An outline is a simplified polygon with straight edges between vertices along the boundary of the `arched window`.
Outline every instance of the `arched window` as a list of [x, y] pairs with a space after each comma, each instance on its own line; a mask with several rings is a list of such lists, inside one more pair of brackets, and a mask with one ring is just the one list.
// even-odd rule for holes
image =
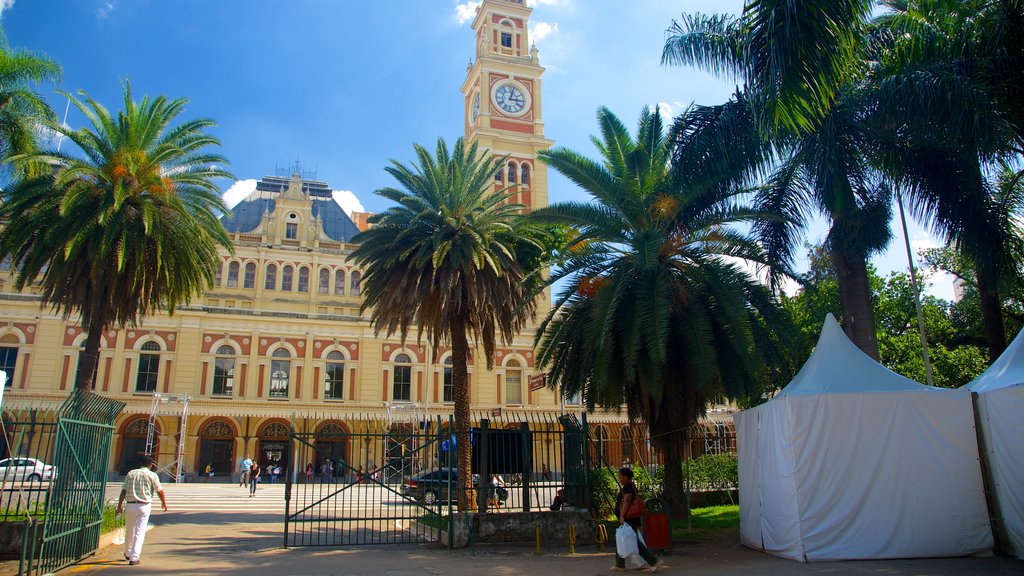
[[351, 278], [350, 295], [355, 296], [359, 296], [361, 289], [361, 272], [357, 271], [353, 271], [351, 274]]
[[215, 286], [221, 286], [222, 284], [223, 265], [218, 263], [215, 273]]
[[393, 391], [392, 400], [397, 401], [411, 401], [411, 360], [409, 356], [405, 354], [398, 354], [394, 360]]
[[344, 357], [342, 353], [336, 350], [327, 354], [326, 358], [324, 392], [324, 397], [328, 399], [343, 399], [344, 385]]
[[608, 457], [609, 439], [609, 434], [607, 428], [603, 425], [597, 425], [594, 430], [594, 443], [596, 460], [592, 463], [600, 467], [606, 467], [610, 465]]
[[222, 345], [217, 349], [214, 365], [214, 373], [212, 394], [216, 396], [231, 396], [233, 389], [233, 383], [235, 363], [235, 350], [232, 346], [226, 345]]
[[623, 462], [623, 466], [631, 464], [635, 455], [633, 434], [631, 428], [627, 425], [622, 428], [620, 437], [621, 455]]
[[516, 166], [514, 163], [510, 162], [507, 167], [507, 183], [510, 185], [515, 184], [516, 180]]
[[292, 265], [286, 265], [282, 267], [282, 272], [281, 291], [292, 291], [293, 285], [293, 279], [294, 271]]
[[13, 334], [8, 334], [0, 338], [0, 369], [6, 373], [6, 379], [5, 388], [11, 388], [14, 379], [18, 353], [18, 347], [19, 339]]
[[277, 266], [274, 264], [268, 264], [265, 277], [265, 290], [275, 290], [277, 281]]
[[495, 174], [494, 179], [496, 183], [502, 183], [503, 181], [503, 170], [499, 168], [499, 169], [496, 170]]
[[309, 268], [305, 267], [301, 267], [299, 270], [297, 287], [297, 291], [303, 293], [307, 293], [309, 290], [310, 273]]
[[346, 274], [344, 270], [338, 269], [335, 274], [335, 282], [334, 291], [335, 295], [345, 295], [346, 279]]
[[284, 348], [278, 348], [272, 352], [270, 375], [269, 398], [288, 398], [289, 391], [290, 369], [290, 354], [288, 350]]
[[527, 186], [530, 184], [530, 168], [528, 164], [525, 163], [521, 165], [521, 173], [520, 184]]
[[505, 404], [520, 405], [523, 403], [522, 382], [522, 371], [520, 368], [520, 363], [516, 360], [511, 360], [506, 364], [505, 385], [506, 393], [505, 400]]
[[256, 275], [256, 271], [257, 267], [255, 263], [250, 262], [245, 265], [244, 273], [243, 288], [252, 289], [255, 287]]
[[136, 392], [156, 392], [159, 373], [160, 355], [160, 345], [154, 341], [149, 341], [140, 346], [140, 351], [139, 362], [136, 383]]
[[452, 374], [453, 359], [451, 355], [443, 360], [443, 402], [449, 403], [454, 401]]
[[330, 288], [330, 272], [327, 268], [323, 268], [319, 271], [318, 280], [318, 294], [329, 294]]
[[233, 261], [228, 264], [228, 272], [227, 287], [235, 288], [238, 287], [239, 275], [240, 270], [240, 266], [238, 262]]

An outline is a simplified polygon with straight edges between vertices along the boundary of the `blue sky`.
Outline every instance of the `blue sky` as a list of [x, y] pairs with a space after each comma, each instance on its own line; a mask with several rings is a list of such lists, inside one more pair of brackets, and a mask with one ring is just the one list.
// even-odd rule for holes
[[[188, 117], [212, 117], [232, 171], [239, 180], [257, 179], [297, 160], [335, 188], [344, 207], [379, 211], [386, 203], [371, 192], [391, 183], [383, 169], [390, 158], [411, 161], [413, 141], [430, 146], [440, 135], [451, 141], [462, 135], [462, 99], [459, 89], [474, 47], [467, 17], [472, 16], [472, 3], [461, 0], [359, 2], [352, 0], [0, 0], [2, 23], [12, 45], [43, 52], [61, 63], [65, 71], [61, 85], [44, 87], [56, 110], [63, 112], [66, 100], [51, 90], [84, 91], [113, 109], [120, 106], [121, 80], [130, 79], [135, 93], [189, 98]], [[544, 74], [544, 116], [547, 136], [560, 144], [592, 155], [589, 137], [596, 130], [595, 111], [604, 104], [631, 124], [645, 105], [663, 104], [676, 113], [689, 103], [714, 104], [726, 100], [734, 85], [689, 68], [665, 68], [658, 63], [665, 30], [682, 12], [739, 12], [743, 0], [533, 0], [532, 39], [537, 43]], [[907, 268], [902, 242], [896, 242], [874, 261], [881, 271]], [[551, 201], [581, 198], [583, 194], [564, 178], [553, 175], [549, 190]], [[948, 278], [933, 278], [932, 294], [951, 299], [952, 291]], [[915, 248], [935, 244], [925, 232], [913, 225], [910, 232]], [[815, 243], [825, 237], [825, 225], [816, 222], [809, 235]], [[83, 119], [72, 111], [67, 124], [79, 126]], [[235, 183], [224, 181], [225, 191]]]

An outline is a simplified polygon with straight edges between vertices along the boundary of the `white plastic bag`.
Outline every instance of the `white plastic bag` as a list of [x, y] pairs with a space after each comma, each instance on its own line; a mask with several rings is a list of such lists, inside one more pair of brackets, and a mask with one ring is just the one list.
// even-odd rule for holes
[[616, 530], [616, 547], [617, 555], [621, 558], [628, 559], [633, 556], [637, 556], [639, 551], [636, 532], [627, 524], [623, 524]]

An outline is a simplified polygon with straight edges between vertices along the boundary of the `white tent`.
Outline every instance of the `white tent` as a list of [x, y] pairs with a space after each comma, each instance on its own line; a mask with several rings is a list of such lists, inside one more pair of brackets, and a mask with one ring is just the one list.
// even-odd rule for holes
[[979, 424], [984, 440], [991, 479], [995, 487], [995, 499], [1014, 553], [1018, 558], [1024, 558], [1024, 331], [1022, 331], [989, 369], [965, 387], [978, 395], [978, 406]]
[[967, 390], [947, 390], [928, 387], [891, 372], [861, 352], [844, 334], [834, 317], [828, 316], [813, 354], [790, 384], [769, 402], [735, 415], [739, 455], [741, 542], [747, 546], [799, 561], [956, 556], [991, 550], [992, 540], [980, 471], [971, 398]]

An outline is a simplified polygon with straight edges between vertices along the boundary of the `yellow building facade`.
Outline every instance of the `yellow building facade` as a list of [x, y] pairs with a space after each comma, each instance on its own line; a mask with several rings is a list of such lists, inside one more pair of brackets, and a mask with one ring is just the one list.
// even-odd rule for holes
[[[295, 173], [288, 177], [269, 176], [223, 220], [234, 244], [234, 255], [224, 253], [215, 286], [171, 316], [162, 313], [145, 319], [139, 326], [111, 330], [103, 336], [95, 391], [128, 403], [117, 423], [110, 465], [111, 473], [124, 473], [144, 448], [154, 394], [189, 398], [187, 425], [179, 431], [178, 402], [165, 403], [158, 408], [156, 453], [163, 461], [173, 457], [181, 435], [185, 452], [181, 468], [187, 473], [201, 472], [209, 463], [220, 477], [234, 472], [242, 455], [287, 462], [288, 432], [291, 422], [309, 431], [330, 430], [335, 435], [379, 426], [397, 413], [443, 415], [452, 411], [447, 349], [432, 355], [428, 343], [379, 337], [361, 311], [361, 270], [351, 259], [352, 239], [365, 224], [366, 214], [346, 215], [332, 198], [330, 185]], [[541, 68], [536, 48], [529, 44], [527, 26], [530, 10], [521, 0], [484, 0], [472, 25], [477, 50], [463, 86], [466, 138], [497, 155], [508, 156], [508, 166], [496, 176], [495, 190], [515, 186], [514, 200], [534, 209], [547, 205], [547, 171], [536, 155], [553, 143], [545, 137], [542, 115]], [[42, 307], [36, 293], [12, 291], [13, 277], [4, 265], [0, 268], [0, 367], [9, 373], [7, 401], [59, 400], [74, 386], [78, 356], [86, 336], [81, 327]], [[528, 377], [537, 374], [532, 346], [534, 327], [529, 327], [509, 346], [498, 348], [493, 371], [477, 361], [469, 367], [472, 405], [480, 411], [560, 412], [564, 407], [552, 389], [531, 389]], [[353, 463], [380, 457], [340, 443], [334, 455]], [[539, 319], [549, 310], [549, 294], [539, 303]]]

